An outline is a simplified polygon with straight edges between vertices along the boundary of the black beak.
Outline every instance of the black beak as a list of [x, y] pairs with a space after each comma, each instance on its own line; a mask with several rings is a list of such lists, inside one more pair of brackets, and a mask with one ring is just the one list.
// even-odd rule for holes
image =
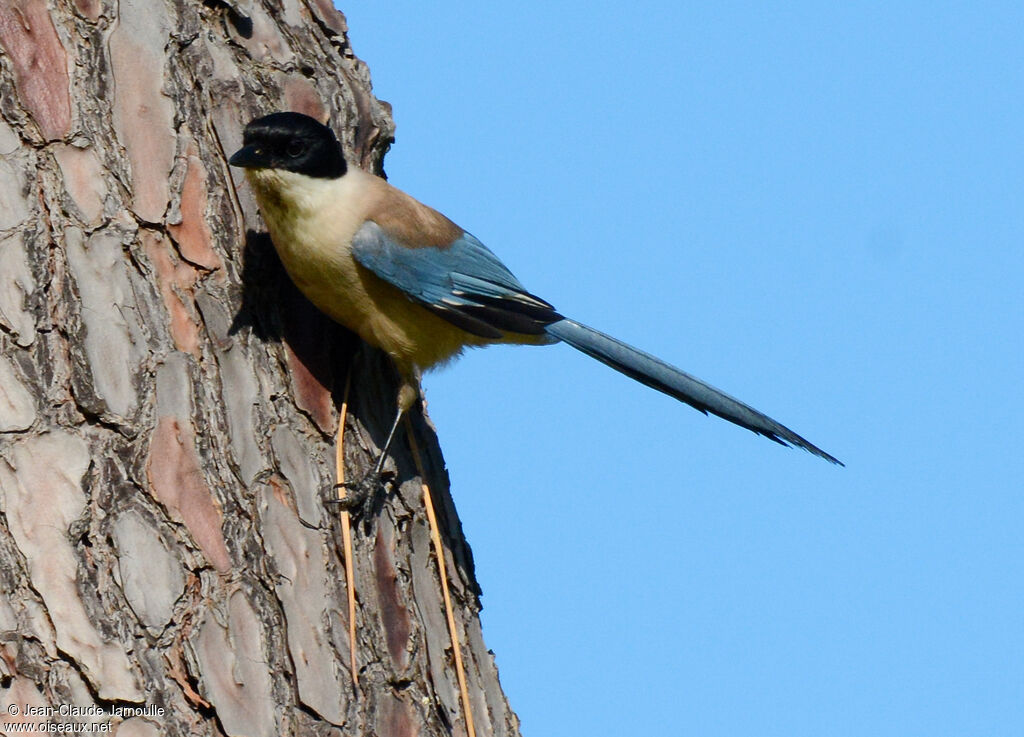
[[236, 151], [229, 159], [229, 165], [242, 168], [261, 168], [267, 165], [266, 159], [262, 151], [257, 146], [250, 144]]

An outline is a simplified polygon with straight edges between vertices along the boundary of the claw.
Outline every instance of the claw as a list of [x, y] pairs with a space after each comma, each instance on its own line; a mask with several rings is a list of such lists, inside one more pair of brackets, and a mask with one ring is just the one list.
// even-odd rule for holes
[[396, 474], [391, 471], [380, 471], [372, 470], [357, 481], [351, 481], [335, 484], [331, 487], [332, 491], [343, 487], [346, 491], [346, 495], [341, 498], [333, 497], [324, 500], [326, 504], [348, 511], [354, 516], [360, 516], [369, 506], [378, 491], [385, 490], [387, 486], [394, 478]]

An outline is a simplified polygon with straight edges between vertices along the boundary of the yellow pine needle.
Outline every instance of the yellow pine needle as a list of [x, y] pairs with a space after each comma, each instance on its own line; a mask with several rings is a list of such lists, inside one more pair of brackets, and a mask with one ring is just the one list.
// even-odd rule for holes
[[439, 571], [446, 616], [451, 639], [458, 683], [465, 716], [468, 737], [476, 737], [475, 728], [468, 693], [461, 651], [449, 591], [445, 559], [431, 493], [426, 481], [426, 475], [409, 416], [405, 416], [407, 433], [421, 483], [425, 506], [430, 527], [430, 534], [435, 549]]

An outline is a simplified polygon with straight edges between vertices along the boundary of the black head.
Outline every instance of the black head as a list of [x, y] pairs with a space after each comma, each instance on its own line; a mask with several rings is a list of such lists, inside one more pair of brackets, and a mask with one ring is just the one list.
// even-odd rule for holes
[[245, 168], [261, 168], [282, 169], [318, 178], [338, 178], [346, 173], [346, 165], [339, 142], [330, 128], [303, 114], [292, 112], [278, 112], [255, 119], [246, 126], [243, 139], [244, 146], [232, 155], [229, 161], [230, 165]]

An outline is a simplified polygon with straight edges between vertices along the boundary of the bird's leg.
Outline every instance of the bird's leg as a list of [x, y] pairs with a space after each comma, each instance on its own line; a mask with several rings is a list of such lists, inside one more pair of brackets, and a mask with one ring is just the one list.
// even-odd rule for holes
[[390, 448], [405, 410], [399, 408], [397, 412], [384, 445], [372, 469], [358, 480], [339, 482], [335, 487], [343, 487], [347, 492], [345, 496], [330, 501], [343, 509], [353, 512], [364, 508], [374, 492], [380, 487], [383, 476], [383, 469]]
[[406, 412], [418, 398], [419, 392], [415, 384], [407, 380], [399, 390], [396, 414], [383, 447], [372, 469], [357, 481], [339, 482], [336, 487], [344, 487], [348, 493], [343, 497], [330, 500], [330, 502], [354, 513], [365, 508], [375, 492], [380, 488], [382, 479], [386, 475], [383, 470], [391, 446], [396, 436], [398, 427]]

